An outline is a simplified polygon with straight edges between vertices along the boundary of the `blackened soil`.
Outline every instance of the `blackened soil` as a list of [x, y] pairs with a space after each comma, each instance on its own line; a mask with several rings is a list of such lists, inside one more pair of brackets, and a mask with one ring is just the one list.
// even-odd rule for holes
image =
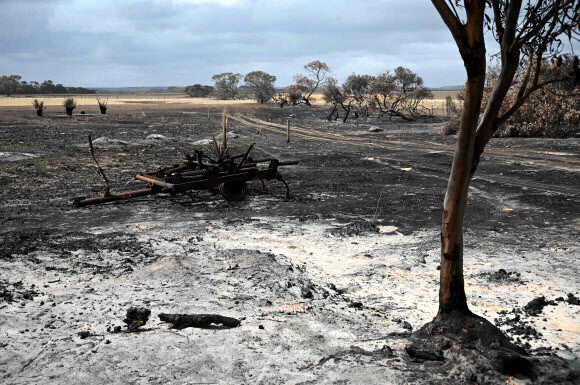
[[[437, 246], [442, 206], [456, 138], [439, 135], [442, 121], [356, 120], [346, 124], [324, 121], [325, 108], [236, 105], [228, 107], [230, 129], [241, 136], [229, 142], [231, 154], [244, 152], [255, 141], [254, 158], [272, 156], [301, 163], [279, 169], [290, 187], [291, 197], [286, 200], [284, 185], [278, 181], [249, 184], [249, 198], [239, 203], [225, 202], [215, 190], [175, 196], [156, 196], [80, 209], [69, 205], [74, 197], [102, 195], [105, 187], [89, 154], [87, 137], [105, 138], [94, 152], [116, 192], [144, 187], [131, 179], [137, 174], [180, 163], [184, 152], [192, 153], [196, 142], [220, 133], [220, 109], [212, 105], [210, 120], [205, 106], [150, 103], [142, 105], [109, 105], [108, 115], [66, 118], [50, 113], [39, 119], [32, 109], [0, 109], [0, 151], [37, 155], [19, 161], [0, 161], [0, 263], [10, 269], [10, 277], [0, 279], [0, 309], [8, 310], [11, 318], [2, 325], [13, 346], [38, 343], [39, 353], [25, 350], [0, 371], [0, 377], [14, 382], [19, 373], [35, 378], [46, 369], [58, 379], [70, 379], [68, 352], [75, 346], [73, 363], [90, 362], [101, 381], [113, 379], [97, 362], [123, 372], [127, 383], [137, 375], [114, 357], [131, 357], [131, 365], [147, 367], [140, 350], [148, 350], [147, 357], [161, 360], [178, 381], [194, 380], [173, 364], [186, 360], [189, 368], [201, 368], [204, 379], [213, 378], [209, 371], [226, 359], [236, 383], [260, 383], [262, 368], [248, 367], [249, 363], [269, 361], [265, 382], [284, 382], [292, 372], [305, 382], [345, 380], [364, 371], [361, 381], [372, 383], [395, 371], [394, 383], [459, 383], [474, 382], [505, 383], [508, 378], [454, 358], [454, 352], [445, 351], [445, 364], [412, 362], [403, 347], [411, 329], [420, 327], [416, 319], [388, 313], [392, 310], [422, 315], [432, 310], [424, 303], [409, 302], [420, 285], [433, 280], [438, 262]], [[580, 139], [561, 140], [523, 139], [492, 139], [473, 182], [465, 222], [466, 278], [479, 288], [469, 293], [471, 306], [480, 306], [492, 320], [494, 308], [481, 298], [489, 291], [508, 294], [492, 299], [515, 312], [498, 313], [496, 322], [519, 347], [530, 350], [551, 341], [574, 362], [578, 339], [566, 318], [578, 302], [578, 279], [570, 271], [577, 258], [580, 235]], [[83, 335], [89, 346], [69, 338], [78, 334], [88, 312], [116, 327], [135, 298], [147, 298], [153, 314], [168, 306], [191, 308], [204, 301], [207, 311], [249, 314], [239, 334], [163, 334], [154, 329], [142, 334], [148, 345], [130, 335], [113, 347], [93, 331]], [[333, 227], [323, 235], [341, 239], [341, 247], [355, 247], [361, 239], [383, 236], [382, 228], [400, 238], [421, 234], [424, 240], [403, 249], [376, 249], [353, 261], [350, 279], [339, 286], [322, 282], [316, 274], [347, 274], [327, 264], [315, 269], [302, 264], [281, 262], [283, 255], [260, 251], [258, 241], [284, 245], [289, 236], [329, 222]], [[216, 253], [220, 230], [236, 241], [236, 230], [251, 226], [272, 232], [237, 249]], [[525, 304], [553, 286], [570, 288], [557, 294], [569, 299], [545, 304], [534, 314], [524, 311]], [[39, 326], [29, 335], [18, 323], [23, 312]], [[18, 277], [22, 268], [46, 283], [44, 288]], [[217, 359], [210, 354], [235, 346], [236, 357]], [[359, 298], [348, 293], [375, 285], [380, 289]], [[402, 262], [382, 261], [381, 254], [400, 252]], [[363, 348], [349, 342], [364, 337], [377, 343]], [[52, 307], [35, 302], [49, 289]], [[290, 225], [294, 228], [277, 238], [277, 225]], [[286, 143], [286, 121], [291, 120], [291, 143]], [[299, 243], [288, 247], [288, 254], [307, 247]], [[168, 379], [153, 376], [142, 379], [155, 384]], [[327, 253], [339, 263], [342, 249]], [[405, 287], [389, 285], [402, 275]], [[154, 314], [146, 325], [160, 329]], [[193, 223], [192, 229], [181, 229], [176, 223]], [[383, 132], [369, 133], [369, 126], [380, 126]], [[151, 134], [163, 135], [162, 139], [146, 139]], [[435, 280], [430, 298], [436, 302]], [[61, 352], [49, 354], [45, 344]], [[97, 352], [100, 360], [86, 359]], [[215, 229], [219, 220], [226, 229]], [[284, 318], [266, 319], [274, 314]]]

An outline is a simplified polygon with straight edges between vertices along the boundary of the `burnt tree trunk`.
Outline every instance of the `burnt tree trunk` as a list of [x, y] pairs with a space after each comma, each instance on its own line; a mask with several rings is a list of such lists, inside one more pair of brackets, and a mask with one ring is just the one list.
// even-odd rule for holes
[[480, 112], [485, 79], [486, 53], [483, 35], [483, 24], [485, 0], [472, 0], [466, 8], [468, 24], [462, 25], [454, 18], [449, 9], [442, 5], [442, 1], [432, 0], [455, 39], [464, 63], [467, 74], [466, 93], [451, 174], [449, 179], [443, 207], [441, 238], [441, 260], [439, 310], [436, 319], [440, 319], [448, 314], [457, 312], [471, 314], [468, 308], [464, 289], [463, 268], [463, 220], [465, 212], [469, 185], [478, 166], [483, 149], [497, 129], [499, 111], [516, 73], [520, 57], [519, 47], [513, 45], [519, 11], [521, 7], [521, 0], [512, 0], [506, 15], [506, 28], [502, 31], [501, 48], [501, 56], [502, 66], [500, 75], [480, 120]]
[[476, 60], [484, 61], [479, 66], [479, 71], [473, 71], [466, 84], [466, 94], [463, 112], [461, 118], [458, 139], [443, 206], [441, 234], [441, 259], [439, 305], [438, 317], [455, 311], [469, 312], [464, 288], [463, 267], [463, 221], [467, 200], [468, 190], [472, 175], [472, 163], [474, 150], [475, 136], [478, 121], [485, 78], [485, 48]]
[[440, 277], [439, 308], [436, 319], [440, 320], [450, 314], [472, 314], [468, 308], [464, 285], [463, 268], [463, 222], [467, 201], [468, 191], [473, 172], [473, 158], [475, 141], [485, 81], [486, 53], [483, 33], [484, 1], [473, 1], [467, 12], [469, 21], [461, 31], [455, 31], [454, 36], [464, 63], [468, 78], [466, 84], [464, 107], [461, 118], [456, 148], [443, 206], [441, 233], [441, 264]]
[[333, 108], [329, 115], [328, 115], [326, 119], [329, 121], [331, 121], [337, 109], [337, 104], [335, 103], [333, 103]]
[[349, 116], [351, 108], [350, 104], [347, 106], [342, 105], [342, 108], [346, 111], [345, 115], [343, 119], [343, 123], [347, 123], [346, 122]]

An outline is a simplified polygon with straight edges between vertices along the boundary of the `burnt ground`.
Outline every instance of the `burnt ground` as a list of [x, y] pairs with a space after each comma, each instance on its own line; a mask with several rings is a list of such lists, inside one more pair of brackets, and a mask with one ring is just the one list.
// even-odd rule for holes
[[[0, 378], [3, 383], [406, 383], [527, 383], [532, 381], [520, 375], [505, 376], [446, 351], [444, 361], [416, 360], [405, 352], [409, 334], [430, 320], [436, 312], [441, 207], [455, 139], [439, 135], [442, 122], [356, 121], [345, 125], [321, 119], [327, 111], [319, 108], [238, 105], [229, 107], [229, 129], [241, 136], [229, 142], [233, 152], [243, 152], [251, 142], [256, 142], [255, 157], [274, 155], [282, 160], [301, 160], [298, 165], [281, 168], [292, 192], [286, 200], [282, 183], [273, 180], [263, 192], [259, 183], [251, 184], [249, 197], [241, 203], [228, 203], [214, 192], [151, 197], [81, 209], [68, 205], [73, 197], [101, 195], [105, 188], [87, 149], [87, 135], [95, 138], [96, 155], [116, 190], [139, 187], [136, 182], [123, 186], [137, 173], [175, 164], [200, 141], [220, 132], [219, 110], [214, 107], [208, 120], [206, 107], [158, 102], [140, 106], [114, 106], [108, 115], [79, 115], [69, 119], [52, 110], [39, 119], [27, 108], [3, 108], [0, 112], [0, 232]], [[513, 341], [539, 359], [556, 355], [572, 369], [561, 375], [558, 368], [543, 367], [543, 383], [573, 383], [580, 353], [578, 244], [580, 225], [580, 139], [493, 139], [472, 185], [465, 224], [465, 274], [470, 308], [502, 328]], [[174, 330], [158, 319], [161, 313], [213, 313], [241, 319], [241, 327]], [[151, 319], [135, 333], [114, 333], [115, 327], [122, 326], [126, 311], [132, 305], [151, 308]], [[291, 144], [286, 144], [286, 120], [292, 121]], [[368, 132], [371, 126], [381, 127], [382, 132]]]

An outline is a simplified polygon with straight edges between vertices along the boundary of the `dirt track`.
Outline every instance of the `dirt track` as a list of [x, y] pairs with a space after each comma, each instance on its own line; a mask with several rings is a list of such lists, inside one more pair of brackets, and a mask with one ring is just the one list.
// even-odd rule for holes
[[[101, 194], [104, 189], [86, 150], [86, 135], [113, 139], [97, 148], [97, 154], [113, 184], [120, 189], [136, 173], [176, 163], [184, 150], [191, 152], [194, 143], [220, 131], [217, 107], [209, 122], [206, 107], [158, 104], [118, 107], [105, 117], [93, 115], [68, 119], [52, 112], [42, 119], [33, 118], [31, 108], [4, 108], [0, 114], [0, 158], [2, 242], [0, 246], [0, 377], [4, 383], [396, 383], [460, 383], [471, 380], [469, 365], [411, 361], [404, 349], [409, 333], [431, 319], [436, 311], [440, 211], [455, 138], [439, 136], [441, 123], [385, 121], [342, 125], [322, 121], [325, 111], [319, 109], [261, 107], [254, 105], [230, 106], [230, 129], [242, 136], [229, 142], [240, 151], [256, 141], [256, 155], [274, 155], [282, 159], [299, 159], [301, 164], [281, 169], [291, 188], [292, 198], [285, 200], [283, 184], [272, 182], [265, 193], [257, 183], [246, 201], [233, 205], [208, 192], [189, 196], [141, 198], [135, 201], [81, 209], [66, 205], [72, 197]], [[494, 139], [474, 180], [466, 220], [466, 284], [471, 309], [496, 323], [530, 352], [553, 352], [577, 366], [580, 353], [579, 307], [564, 299], [580, 290], [578, 268], [580, 221], [580, 140]], [[241, 327], [172, 330], [157, 318], [161, 312], [222, 314], [242, 319]], [[112, 333], [132, 304], [150, 307], [153, 314], [141, 333]], [[516, 315], [530, 300], [542, 295], [555, 302], [537, 316]], [[487, 380], [506, 384], [505, 376], [486, 372]], [[286, 120], [291, 119], [291, 144], [286, 144]], [[383, 127], [384, 132], [368, 133], [370, 125]], [[151, 134], [165, 135], [166, 139], [146, 139]], [[83, 340], [77, 333], [88, 330], [91, 335]], [[514, 383], [526, 383], [526, 379], [506, 378]]]

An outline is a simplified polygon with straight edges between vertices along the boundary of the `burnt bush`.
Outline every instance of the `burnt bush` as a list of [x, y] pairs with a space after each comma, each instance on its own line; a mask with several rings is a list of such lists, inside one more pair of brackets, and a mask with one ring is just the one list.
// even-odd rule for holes
[[103, 101], [99, 99], [97, 99], [98, 104], [100, 111], [101, 114], [106, 114], [107, 108], [108, 100]]
[[[532, 93], [529, 97], [509, 119], [499, 126], [495, 134], [496, 137], [542, 137], [561, 138], [573, 136], [580, 134], [580, 86], [574, 84], [574, 78], [565, 81], [548, 84]], [[545, 65], [539, 76], [539, 83], [549, 82], [553, 79], [559, 78], [569, 69], [569, 65], [555, 63], [551, 65]], [[516, 79], [514, 85], [505, 98], [500, 115], [504, 114], [516, 102], [525, 74], [521, 73]], [[449, 135], [457, 133], [461, 114], [461, 108], [451, 114], [449, 119], [442, 129], [442, 134]], [[486, 84], [482, 101], [482, 114], [494, 88], [496, 76], [492, 76], [499, 73], [497, 66], [492, 66], [489, 70], [491, 80]], [[564, 62], [570, 62], [574, 59], [568, 58]], [[463, 90], [458, 96], [461, 100]]]
[[43, 116], [44, 101], [39, 101], [38, 99], [34, 99], [33, 104], [33, 106], [35, 109], [37, 116]]
[[75, 100], [72, 98], [68, 98], [64, 100], [63, 105], [65, 107], [66, 113], [67, 115], [72, 116], [72, 113], [74, 109], [75, 109], [77, 105]]

